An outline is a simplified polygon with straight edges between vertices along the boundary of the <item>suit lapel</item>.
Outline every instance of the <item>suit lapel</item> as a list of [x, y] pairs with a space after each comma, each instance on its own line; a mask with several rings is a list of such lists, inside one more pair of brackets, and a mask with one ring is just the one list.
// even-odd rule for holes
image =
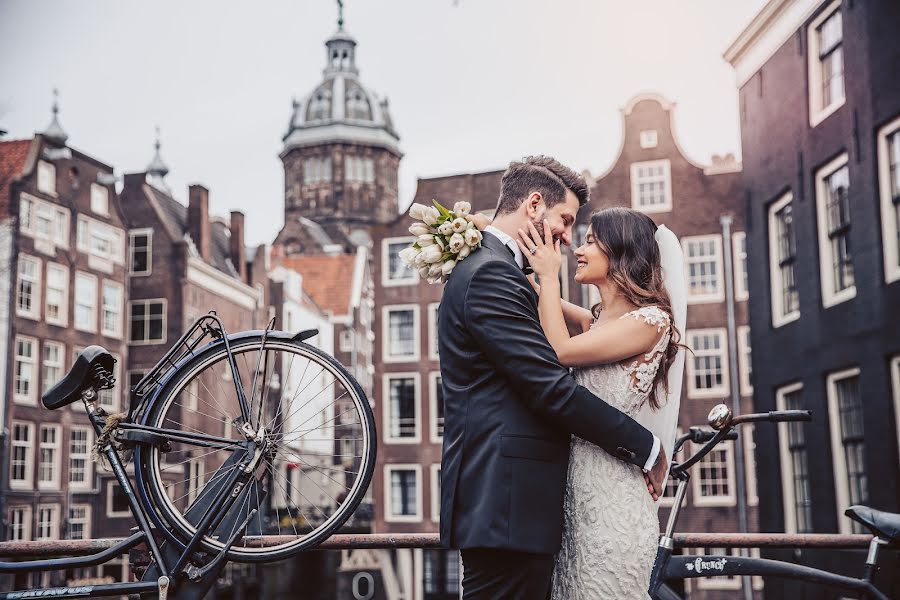
[[501, 239], [490, 233], [485, 233], [483, 236], [482, 244], [492, 250], [499, 256], [511, 263], [515, 267], [521, 278], [526, 281], [523, 282], [537, 307], [538, 297], [534, 289], [528, 281], [525, 274], [515, 260], [514, 254], [509, 247], [502, 243]]

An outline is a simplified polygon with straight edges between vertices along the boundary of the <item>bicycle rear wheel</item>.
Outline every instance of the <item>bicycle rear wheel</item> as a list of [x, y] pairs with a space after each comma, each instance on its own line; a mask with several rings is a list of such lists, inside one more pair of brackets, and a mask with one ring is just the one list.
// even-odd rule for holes
[[[256, 505], [259, 509], [249, 522], [246, 533], [228, 552], [232, 560], [255, 562], [281, 559], [322, 542], [346, 522], [360, 504], [367, 490], [375, 464], [376, 443], [374, 418], [367, 398], [356, 380], [332, 357], [312, 346], [291, 340], [291, 333], [269, 332], [262, 353], [262, 333], [229, 338], [246, 404], [243, 412], [224, 342], [214, 343], [185, 364], [165, 383], [148, 408], [144, 424], [157, 428], [205, 434], [235, 440], [232, 447], [211, 448], [187, 441], [171, 441], [165, 452], [157, 445], [141, 448], [141, 466], [155, 512], [183, 543], [195, 533], [199, 509], [189, 510], [195, 501], [216, 493], [235, 468], [234, 454], [250, 436], [265, 440], [265, 451], [247, 493], [232, 507], [224, 529], [208, 532], [202, 540], [206, 549], [217, 553], [224, 548], [224, 542]], [[261, 536], [282, 536], [265, 546]]]

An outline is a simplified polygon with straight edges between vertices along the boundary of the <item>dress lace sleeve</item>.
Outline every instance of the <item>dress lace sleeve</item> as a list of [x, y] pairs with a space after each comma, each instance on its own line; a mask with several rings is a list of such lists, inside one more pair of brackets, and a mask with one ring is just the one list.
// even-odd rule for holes
[[631, 317], [637, 320], [642, 320], [645, 324], [653, 325], [657, 327], [658, 332], [662, 332], [670, 327], [670, 319], [668, 314], [657, 306], [644, 306], [627, 313], [622, 317]]

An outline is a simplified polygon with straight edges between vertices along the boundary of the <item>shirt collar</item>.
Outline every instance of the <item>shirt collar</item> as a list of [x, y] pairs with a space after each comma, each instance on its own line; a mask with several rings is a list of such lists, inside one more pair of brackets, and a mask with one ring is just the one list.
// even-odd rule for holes
[[524, 256], [513, 238], [502, 231], [493, 226], [487, 226], [484, 231], [493, 235], [498, 238], [501, 242], [512, 250], [515, 261], [519, 268], [524, 268]]

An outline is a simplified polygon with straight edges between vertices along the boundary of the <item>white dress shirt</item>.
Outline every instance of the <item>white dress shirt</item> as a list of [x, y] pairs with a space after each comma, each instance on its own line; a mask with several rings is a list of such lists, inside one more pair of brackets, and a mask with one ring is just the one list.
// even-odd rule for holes
[[[492, 226], [487, 226], [484, 231], [493, 235], [498, 238], [501, 242], [512, 250], [516, 264], [521, 268], [524, 268], [524, 257], [515, 240], [504, 232]], [[657, 461], [661, 445], [660, 439], [653, 433], [653, 445], [647, 461], [643, 468], [644, 472], [649, 472]]]

